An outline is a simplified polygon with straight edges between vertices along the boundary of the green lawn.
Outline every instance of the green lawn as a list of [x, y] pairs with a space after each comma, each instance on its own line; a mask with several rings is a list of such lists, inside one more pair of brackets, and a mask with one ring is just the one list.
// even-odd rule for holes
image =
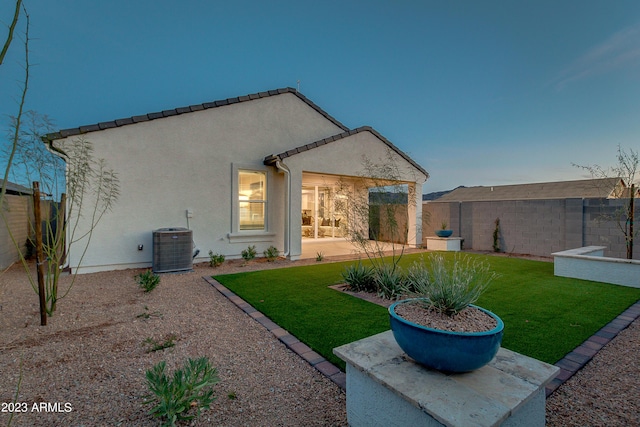
[[[483, 257], [500, 276], [476, 304], [495, 312], [505, 322], [505, 331], [502, 345], [506, 348], [551, 363], [556, 362], [640, 298], [640, 289], [553, 276], [553, 263], [514, 258], [471, 255]], [[316, 265], [215, 276], [218, 281], [333, 363], [344, 369], [344, 363], [333, 355], [332, 348], [390, 329], [387, 309], [328, 288], [328, 286], [342, 282], [341, 272], [353, 261], [338, 263], [320, 263]], [[419, 253], [404, 256], [401, 263], [406, 267], [420, 257]]]

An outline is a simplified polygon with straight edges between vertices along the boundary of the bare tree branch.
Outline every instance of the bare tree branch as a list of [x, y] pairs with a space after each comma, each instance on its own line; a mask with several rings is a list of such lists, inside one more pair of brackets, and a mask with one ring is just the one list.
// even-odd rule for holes
[[9, 32], [6, 40], [0, 53], [0, 65], [2, 65], [7, 52], [13, 40], [13, 35], [17, 24], [19, 19], [20, 11], [22, 4], [22, 0], [17, 0], [16, 3], [14, 15], [11, 23], [9, 27]]
[[598, 221], [608, 221], [615, 222], [618, 228], [623, 234], [625, 239], [627, 258], [632, 260], [633, 254], [634, 239], [638, 234], [639, 229], [634, 229], [635, 209], [635, 198], [638, 185], [639, 164], [640, 160], [637, 152], [630, 148], [628, 152], [618, 145], [617, 150], [617, 164], [608, 168], [597, 165], [584, 166], [573, 164], [571, 165], [586, 170], [594, 178], [617, 178], [622, 180], [625, 187], [621, 189], [615, 189], [614, 196], [619, 199], [624, 199], [624, 204], [612, 212], [603, 213], [598, 216]]

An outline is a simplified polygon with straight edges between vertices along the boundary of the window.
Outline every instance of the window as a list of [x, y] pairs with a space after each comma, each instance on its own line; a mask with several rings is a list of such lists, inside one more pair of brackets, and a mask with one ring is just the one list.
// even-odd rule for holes
[[267, 199], [266, 188], [266, 172], [256, 171], [238, 170], [238, 177], [239, 216], [239, 231], [254, 230], [266, 230], [266, 205]]

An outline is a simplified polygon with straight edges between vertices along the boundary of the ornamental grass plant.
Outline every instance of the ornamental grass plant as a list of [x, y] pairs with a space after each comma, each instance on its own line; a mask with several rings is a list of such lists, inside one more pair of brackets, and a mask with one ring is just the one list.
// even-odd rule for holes
[[430, 255], [427, 260], [423, 257], [413, 263], [406, 274], [406, 291], [414, 297], [422, 299], [422, 305], [431, 307], [448, 316], [453, 316], [477, 301], [494, 279], [498, 277], [497, 273], [493, 272], [489, 264], [481, 259], [463, 254], [457, 253], [451, 258], [445, 258], [442, 254], [436, 253]]

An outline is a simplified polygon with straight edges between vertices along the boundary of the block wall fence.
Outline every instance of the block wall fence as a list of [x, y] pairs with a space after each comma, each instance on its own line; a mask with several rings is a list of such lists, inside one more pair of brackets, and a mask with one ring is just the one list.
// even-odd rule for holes
[[[463, 249], [484, 250], [493, 251], [493, 236], [496, 218], [500, 219], [499, 240], [501, 252], [547, 256], [554, 252], [586, 246], [605, 246], [605, 257], [626, 258], [626, 249], [624, 236], [616, 221], [604, 221], [597, 219], [603, 214], [614, 212], [624, 206], [625, 200], [615, 199], [589, 199], [573, 198], [563, 199], [507, 201], [459, 202], [441, 202], [433, 201], [423, 203], [423, 240], [428, 236], [433, 236], [443, 221], [447, 222], [454, 236], [463, 238]], [[633, 259], [640, 259], [640, 237], [635, 240]], [[635, 200], [635, 214], [640, 216], [640, 200]], [[640, 221], [636, 221], [636, 229], [640, 229]]]
[[11, 238], [11, 234], [19, 246], [20, 251], [26, 255], [26, 243], [30, 230], [30, 218], [33, 218], [31, 196], [20, 196], [6, 194], [4, 205], [0, 207], [4, 212], [4, 216], [5, 220], [0, 219], [0, 271], [8, 267], [13, 263], [20, 259], [18, 251]]

